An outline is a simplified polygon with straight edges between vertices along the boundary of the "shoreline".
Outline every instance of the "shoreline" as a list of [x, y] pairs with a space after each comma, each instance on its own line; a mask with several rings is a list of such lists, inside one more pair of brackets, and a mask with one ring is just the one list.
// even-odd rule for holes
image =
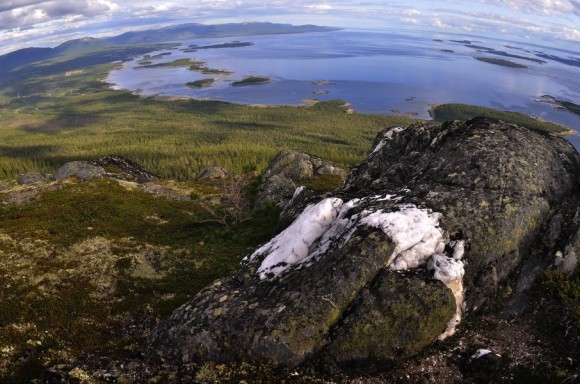
[[[221, 102], [242, 105], [254, 108], [272, 108], [284, 106], [301, 107], [310, 107], [322, 101], [314, 98], [300, 100], [300, 104], [277, 104], [255, 103], [248, 104], [244, 103], [220, 100], [212, 98], [200, 98], [188, 96], [172, 96], [155, 94], [146, 96], [140, 93], [139, 90], [132, 91], [128, 89], [114, 89], [119, 86], [117, 84], [108, 82], [107, 79], [101, 79], [103, 83], [107, 84], [109, 88], [115, 91], [122, 91], [131, 92], [131, 95], [140, 97], [141, 98], [152, 98], [158, 101], [185, 101], [189, 100], [200, 101], [206, 101]], [[555, 134], [562, 137], [571, 136], [580, 136], [580, 132], [572, 128], [557, 122], [548, 121], [548, 122], [559, 125], [566, 130]], [[428, 105], [426, 111], [431, 121], [434, 120], [434, 112], [437, 107], [447, 103], [433, 103]], [[359, 113], [355, 109], [349, 108], [352, 104], [351, 102], [345, 101], [343, 106], [347, 108], [346, 114]], [[362, 112], [362, 113], [386, 115], [397, 115], [394, 113], [383, 113], [379, 112], [375, 113], [371, 112]], [[404, 114], [413, 119], [414, 116]], [[426, 119], [416, 119], [419, 120], [428, 120]], [[531, 115], [526, 115], [531, 117]]]

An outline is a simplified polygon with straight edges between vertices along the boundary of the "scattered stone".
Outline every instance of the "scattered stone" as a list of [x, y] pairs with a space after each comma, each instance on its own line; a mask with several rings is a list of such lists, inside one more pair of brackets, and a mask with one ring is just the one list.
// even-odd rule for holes
[[476, 383], [492, 383], [496, 381], [503, 362], [501, 355], [498, 354], [486, 349], [479, 349], [476, 353], [472, 355], [467, 365], [465, 375]]
[[313, 178], [330, 175], [336, 175], [344, 179], [346, 175], [346, 171], [334, 165], [333, 163], [297, 150], [287, 150], [279, 153], [272, 161], [267, 169], [262, 176], [263, 182], [260, 188], [260, 192], [255, 205], [261, 206], [267, 203], [273, 203], [280, 208], [283, 209], [286, 204], [292, 197], [297, 186]]
[[96, 166], [88, 162], [84, 161], [74, 161], [65, 164], [58, 169], [54, 176], [55, 180], [59, 180], [74, 176], [84, 181], [105, 176], [107, 172], [106, 172], [104, 168], [100, 166]]
[[106, 172], [106, 177], [116, 178], [128, 181], [133, 181], [139, 183], [144, 183], [158, 179], [160, 178], [139, 164], [131, 160], [121, 156], [106, 156], [90, 162], [92, 165], [104, 168]]
[[52, 174], [47, 174], [33, 171], [27, 173], [18, 175], [18, 183], [22, 185], [32, 185], [49, 182], [53, 180]]
[[217, 166], [212, 166], [202, 169], [200, 172], [195, 178], [195, 181], [199, 181], [207, 179], [221, 179], [226, 177], [231, 173], [225, 169], [221, 167]]

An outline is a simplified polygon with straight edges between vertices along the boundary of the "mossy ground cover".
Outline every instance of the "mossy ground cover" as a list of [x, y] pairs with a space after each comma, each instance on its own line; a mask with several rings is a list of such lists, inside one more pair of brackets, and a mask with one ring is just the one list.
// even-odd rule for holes
[[[250, 212], [252, 219], [227, 227], [207, 222], [208, 213], [191, 201], [166, 199], [117, 180], [100, 179], [86, 182], [71, 180], [61, 183], [56, 189], [39, 192], [29, 204], [0, 204], [0, 376], [11, 382], [29, 382], [46, 374], [46, 368], [61, 364], [65, 371], [69, 363], [83, 361], [90, 365], [120, 359], [136, 351], [153, 327], [212, 280], [227, 275], [238, 266], [239, 261], [259, 244], [269, 239], [277, 221], [278, 211], [270, 209]], [[202, 196], [220, 196], [220, 188], [207, 183], [192, 183], [162, 182], [163, 186], [185, 191], [193, 191]], [[0, 195], [2, 202], [13, 191], [7, 187]]]

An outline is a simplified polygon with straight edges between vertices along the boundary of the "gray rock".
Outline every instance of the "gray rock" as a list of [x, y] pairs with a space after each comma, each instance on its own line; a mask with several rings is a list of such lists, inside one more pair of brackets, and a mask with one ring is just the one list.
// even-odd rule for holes
[[[576, 270], [578, 265], [578, 259], [580, 255], [580, 227], [579, 223], [576, 223], [578, 228], [576, 232], [572, 237], [570, 241], [566, 246], [563, 253], [561, 252], [557, 252], [554, 264], [556, 268], [557, 268], [563, 273], [571, 276]], [[576, 212], [580, 212], [580, 208], [579, 210]]]
[[343, 179], [347, 173], [341, 168], [335, 167], [333, 163], [297, 150], [287, 150], [279, 153], [272, 161], [262, 176], [263, 182], [255, 205], [258, 207], [268, 203], [273, 203], [282, 210], [292, 197], [297, 186], [303, 185], [304, 182], [313, 178], [331, 175], [336, 175]]
[[43, 183], [53, 180], [52, 174], [47, 174], [33, 171], [23, 174], [18, 175], [18, 183], [22, 185], [31, 185]]
[[158, 179], [159, 177], [139, 164], [131, 160], [121, 156], [111, 156], [106, 156], [90, 162], [92, 165], [104, 168], [106, 172], [106, 177], [141, 183], [143, 183]]
[[198, 181], [208, 179], [219, 179], [227, 177], [228, 174], [229, 176], [229, 172], [225, 169], [221, 167], [217, 166], [211, 166], [205, 168], [201, 170], [199, 174], [196, 176], [195, 181]]
[[[205, 361], [225, 362], [243, 360], [293, 366], [313, 357], [326, 355], [345, 367], [388, 364], [418, 353], [435, 340], [450, 334], [464, 309], [485, 306], [528, 256], [534, 240], [541, 243], [541, 228], [550, 227], [550, 219], [578, 182], [580, 158], [575, 149], [561, 138], [489, 119], [474, 119], [467, 122], [451, 122], [443, 124], [419, 123], [406, 129], [386, 130], [378, 136], [368, 158], [350, 173], [342, 188], [334, 193], [334, 197], [313, 205], [312, 197], [298, 193], [287, 207], [287, 212], [306, 206], [296, 221], [276, 238], [246, 259], [235, 275], [215, 281], [177, 310], [155, 331], [146, 347], [146, 358], [177, 364]], [[428, 220], [404, 213], [420, 211]], [[391, 226], [383, 214], [400, 224]], [[281, 256], [270, 264], [266, 260], [273, 255]], [[299, 257], [306, 256], [303, 262], [293, 264]], [[433, 228], [426, 231], [427, 222], [432, 222]]]
[[103, 167], [93, 165], [88, 162], [82, 161], [74, 161], [65, 164], [57, 170], [54, 176], [55, 180], [59, 180], [70, 177], [76, 177], [82, 180], [88, 180], [101, 177], [104, 177], [107, 173]]
[[271, 203], [280, 208], [284, 207], [292, 197], [296, 189], [296, 185], [290, 178], [276, 174], [266, 179], [261, 186], [261, 191], [257, 200], [256, 206], [261, 206], [267, 203]]

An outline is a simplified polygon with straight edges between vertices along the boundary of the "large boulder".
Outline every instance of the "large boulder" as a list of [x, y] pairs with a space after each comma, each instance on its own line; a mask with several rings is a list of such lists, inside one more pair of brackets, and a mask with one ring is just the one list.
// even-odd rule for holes
[[106, 156], [92, 161], [74, 161], [65, 164], [58, 169], [54, 176], [55, 181], [70, 177], [76, 177], [81, 180], [89, 180], [104, 177], [136, 182], [143, 183], [160, 178], [137, 163], [131, 160], [121, 156]]
[[232, 276], [215, 281], [178, 309], [153, 334], [146, 348], [147, 358], [177, 364], [206, 361], [224, 362], [246, 360], [293, 366], [315, 356], [326, 356], [343, 366], [382, 366], [416, 354], [435, 341], [452, 335], [466, 311], [487, 305], [496, 294], [496, 290], [516, 273], [542, 228], [549, 223], [564, 199], [572, 193], [578, 182], [580, 159], [575, 149], [562, 138], [489, 119], [475, 119], [467, 122], [418, 123], [406, 129], [396, 128], [380, 132], [367, 159], [350, 173], [342, 188], [333, 196], [317, 201], [295, 197], [289, 205], [304, 207], [293, 223], [270, 241], [245, 258], [240, 269]]
[[100, 166], [97, 166], [85, 161], [74, 161], [65, 164], [58, 169], [54, 176], [54, 180], [59, 180], [74, 176], [81, 180], [88, 180], [105, 176], [106, 172], [104, 168]]
[[287, 150], [281, 152], [270, 162], [269, 166], [261, 177], [263, 181], [256, 202], [256, 206], [261, 206], [267, 203], [271, 203], [282, 209], [292, 198], [297, 187], [314, 178], [318, 178], [326, 176], [335, 176], [344, 179], [347, 173], [344, 170], [336, 166], [331, 162], [298, 150]]
[[22, 185], [32, 185], [50, 182], [54, 179], [52, 174], [47, 174], [33, 171], [23, 174], [19, 174], [17, 177], [18, 183]]
[[227, 170], [221, 167], [217, 166], [210, 166], [201, 170], [197, 176], [195, 177], [195, 181], [199, 181], [209, 179], [222, 179], [226, 177], [230, 174]]
[[104, 168], [106, 172], [105, 176], [134, 182], [143, 183], [155, 180], [159, 178], [158, 176], [139, 164], [125, 157], [116, 155], [110, 155], [88, 162], [93, 165]]

